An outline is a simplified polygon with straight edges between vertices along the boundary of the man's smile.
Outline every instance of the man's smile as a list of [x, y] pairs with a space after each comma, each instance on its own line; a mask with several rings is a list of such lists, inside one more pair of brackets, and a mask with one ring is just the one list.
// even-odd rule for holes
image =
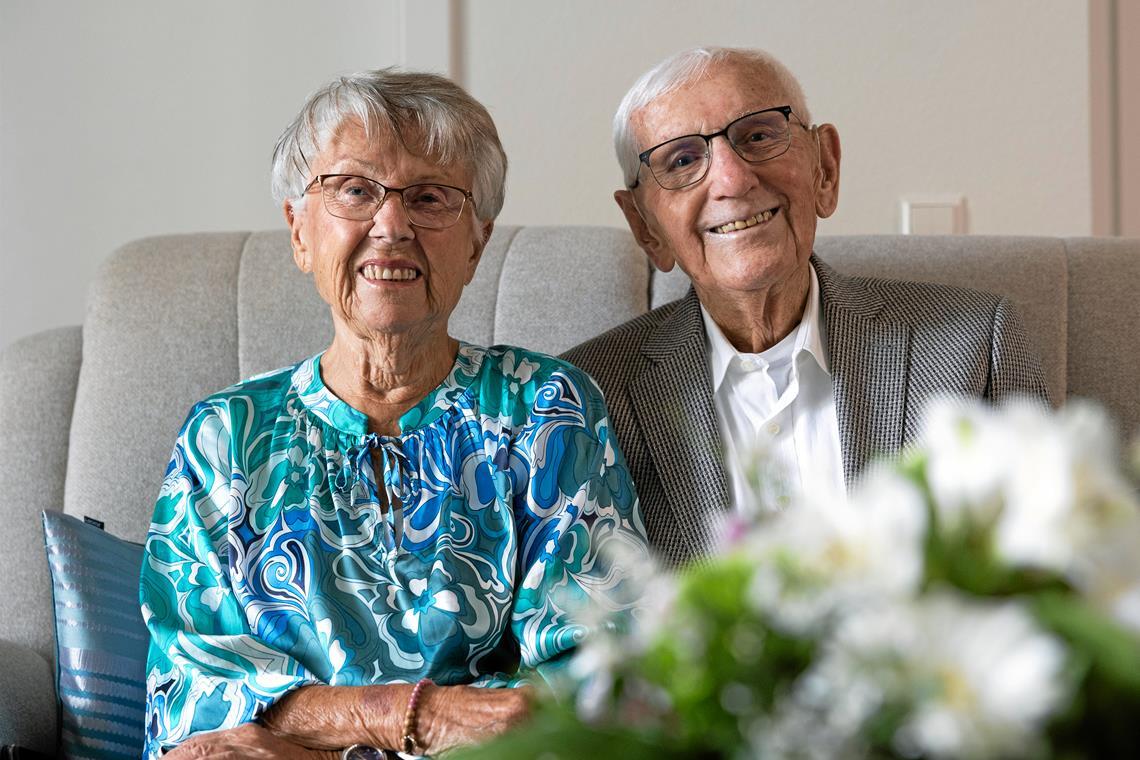
[[752, 216], [720, 223], [712, 227], [707, 231], [717, 234], [728, 234], [767, 223], [779, 212], [779, 206], [760, 212]]

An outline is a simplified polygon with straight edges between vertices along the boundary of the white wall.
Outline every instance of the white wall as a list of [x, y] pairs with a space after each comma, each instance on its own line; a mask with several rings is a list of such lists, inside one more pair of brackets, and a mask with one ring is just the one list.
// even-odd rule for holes
[[619, 181], [609, 137], [610, 116], [623, 92], [642, 71], [672, 51], [699, 44], [760, 46], [780, 56], [801, 78], [816, 118], [838, 124], [845, 150], [840, 209], [820, 230], [824, 233], [896, 232], [901, 196], [958, 193], [967, 196], [971, 233], [1077, 235], [1090, 234], [1089, 8], [1086, 0], [821, 0], [809, 3], [765, 0], [346, 0], [334, 5], [299, 0], [39, 2], [0, 0], [0, 347], [35, 330], [81, 321], [86, 285], [99, 262], [116, 246], [140, 235], [197, 230], [271, 228], [283, 224], [268, 195], [268, 160], [273, 141], [308, 92], [335, 73], [401, 62], [452, 72], [492, 110], [512, 163], [503, 223], [623, 224], [610, 196]]
[[0, 0], [0, 346], [37, 330], [82, 321], [87, 284], [100, 262], [118, 245], [144, 235], [205, 230], [258, 229], [284, 225], [269, 193], [268, 170], [273, 144], [306, 95], [333, 75], [398, 62], [400, 5], [366, 0], [340, 0], [335, 17], [324, 13], [328, 5], [296, 0], [196, 0], [189, 2], [110, 0], [105, 2]]
[[801, 78], [815, 119], [838, 125], [844, 148], [840, 206], [835, 216], [821, 226], [822, 233], [887, 233], [899, 230], [899, 201], [902, 195], [960, 193], [967, 197], [970, 233], [1080, 235], [1091, 232], [1087, 3], [1070, 0], [839, 0], [807, 3], [784, 0], [585, 0], [525, 4], [504, 0], [467, 0], [464, 70], [470, 90], [492, 108], [513, 164], [503, 222], [622, 224], [609, 193], [620, 181], [610, 142], [609, 120], [623, 93], [643, 71], [673, 51], [704, 44], [763, 47], [778, 56]]

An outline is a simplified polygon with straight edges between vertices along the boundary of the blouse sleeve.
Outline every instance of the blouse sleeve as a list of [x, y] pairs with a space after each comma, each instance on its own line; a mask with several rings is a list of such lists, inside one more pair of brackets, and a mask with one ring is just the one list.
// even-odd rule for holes
[[235, 550], [229, 541], [231, 501], [244, 480], [235, 464], [225, 406], [203, 402], [194, 408], [179, 434], [157, 503], [145, 548], [140, 587], [142, 613], [151, 635], [148, 659], [146, 757], [156, 757], [162, 749], [175, 746], [196, 732], [233, 727], [254, 719], [288, 691], [302, 684], [316, 682], [296, 660], [254, 637], [228, 574]]
[[614, 613], [630, 609], [635, 591], [622, 568], [648, 557], [648, 548], [635, 491], [626, 463], [610, 430], [608, 415], [600, 389], [587, 374], [565, 364], [534, 390], [532, 413], [519, 433], [512, 460], [517, 486], [514, 499], [518, 537], [519, 574], [511, 625], [519, 646], [522, 671], [536, 670], [548, 681], [553, 680], [578, 642], [588, 633], [589, 622], [601, 620], [597, 612]]

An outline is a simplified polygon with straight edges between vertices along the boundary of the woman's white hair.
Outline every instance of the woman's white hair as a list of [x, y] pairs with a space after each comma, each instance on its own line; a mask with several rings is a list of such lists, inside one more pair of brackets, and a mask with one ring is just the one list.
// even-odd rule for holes
[[718, 47], [700, 47], [680, 52], [664, 60], [637, 80], [623, 98], [614, 116], [613, 133], [615, 151], [622, 170], [625, 187], [632, 187], [638, 175], [639, 151], [630, 121], [636, 112], [657, 98], [709, 74], [711, 70], [723, 64], [739, 64], [756, 68], [772, 79], [777, 87], [787, 98], [797, 117], [805, 124], [811, 124], [811, 118], [801, 86], [791, 71], [772, 55], [762, 50]]
[[328, 141], [347, 120], [360, 121], [368, 138], [392, 136], [417, 153], [444, 166], [467, 166], [472, 172], [475, 215], [482, 222], [494, 220], [503, 207], [507, 161], [494, 124], [486, 108], [448, 78], [428, 73], [404, 72], [388, 68], [337, 78], [312, 94], [278, 140], [273, 153], [271, 187], [276, 202], [300, 201], [306, 184], [313, 178], [309, 161], [325, 148]]

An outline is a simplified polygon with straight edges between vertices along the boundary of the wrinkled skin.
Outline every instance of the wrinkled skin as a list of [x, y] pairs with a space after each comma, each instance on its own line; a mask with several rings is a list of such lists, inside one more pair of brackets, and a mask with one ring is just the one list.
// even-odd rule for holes
[[[446, 229], [426, 229], [411, 225], [398, 194], [389, 194], [371, 220], [358, 221], [339, 218], [327, 213], [319, 186], [313, 187], [300, 205], [286, 200], [284, 211], [291, 233], [294, 260], [301, 271], [312, 275], [319, 294], [330, 306], [335, 338], [320, 362], [323, 381], [336, 395], [368, 416], [371, 430], [384, 434], [398, 434], [397, 420], [440, 382], [452, 366], [459, 344], [447, 334], [447, 322], [467, 283], [471, 281], [494, 222], [477, 220], [473, 204], [468, 201], [458, 222]], [[400, 139], [383, 135], [367, 136], [361, 123], [348, 120], [332, 135], [324, 149], [309, 161], [312, 176], [337, 173], [365, 176], [392, 188], [430, 182], [470, 189], [472, 171], [464, 166], [442, 166], [410, 151]], [[412, 281], [373, 280], [365, 277], [365, 263], [381, 267], [415, 269], [419, 275]]]
[[172, 760], [195, 760], [208, 758], [212, 760], [253, 760], [273, 758], [284, 760], [332, 760], [339, 757], [339, 752], [328, 750], [310, 750], [282, 739], [263, 727], [251, 723], [232, 729], [198, 734], [163, 756]]
[[[339, 750], [357, 743], [388, 749], [403, 749], [402, 729], [411, 686], [398, 684], [363, 687], [309, 686], [296, 690], [272, 707], [262, 719], [263, 725], [245, 724], [236, 728], [196, 735], [163, 757], [184, 760], [195, 758], [279, 758], [302, 760], [339, 757]], [[423, 690], [417, 715], [417, 735], [423, 753], [434, 755], [491, 738], [525, 721], [532, 709], [533, 693], [528, 687], [493, 689], [464, 686], [428, 686]]]
[[[310, 190], [300, 209], [287, 202], [285, 212], [291, 230], [295, 262], [302, 271], [313, 275], [320, 296], [330, 305], [338, 339], [350, 337], [368, 339], [383, 335], [429, 335], [446, 331], [447, 320], [474, 273], [493, 223], [473, 223], [473, 207], [468, 203], [459, 222], [443, 230], [419, 228], [410, 224], [398, 194], [389, 194], [372, 220], [356, 221], [337, 218], [324, 211], [319, 185]], [[340, 173], [361, 175], [395, 188], [429, 181], [470, 189], [472, 172], [461, 166], [444, 167], [408, 151], [398, 140], [376, 136], [369, 139], [360, 123], [349, 120], [331, 137], [327, 146], [311, 162], [312, 175]], [[401, 262], [420, 270], [422, 276], [412, 283], [370, 282], [358, 270], [365, 260]]]

